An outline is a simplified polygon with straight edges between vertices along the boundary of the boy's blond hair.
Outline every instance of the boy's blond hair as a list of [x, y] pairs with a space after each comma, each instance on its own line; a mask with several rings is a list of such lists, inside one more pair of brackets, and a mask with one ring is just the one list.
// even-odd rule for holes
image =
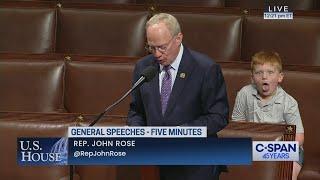
[[262, 65], [268, 63], [276, 67], [279, 72], [282, 72], [282, 61], [278, 53], [274, 52], [269, 52], [261, 51], [257, 53], [252, 57], [251, 66], [251, 68], [252, 74], [256, 65]]

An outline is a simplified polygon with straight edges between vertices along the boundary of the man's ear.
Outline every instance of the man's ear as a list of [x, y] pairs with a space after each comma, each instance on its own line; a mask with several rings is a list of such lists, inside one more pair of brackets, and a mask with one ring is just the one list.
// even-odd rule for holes
[[178, 34], [176, 40], [180, 43], [182, 43], [183, 38], [183, 34], [181, 32], [179, 33]]

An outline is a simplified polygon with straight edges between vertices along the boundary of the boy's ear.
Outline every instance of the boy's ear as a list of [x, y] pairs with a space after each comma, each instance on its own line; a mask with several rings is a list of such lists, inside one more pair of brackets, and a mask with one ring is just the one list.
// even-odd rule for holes
[[280, 72], [278, 80], [278, 83], [281, 83], [282, 81], [284, 76], [283, 72]]
[[251, 72], [250, 81], [251, 79], [251, 84], [254, 84], [253, 75]]

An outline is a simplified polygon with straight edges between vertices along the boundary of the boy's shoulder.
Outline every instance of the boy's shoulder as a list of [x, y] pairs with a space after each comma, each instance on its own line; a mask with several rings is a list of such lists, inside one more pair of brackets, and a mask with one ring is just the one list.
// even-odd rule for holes
[[248, 84], [250, 85], [247, 85], [243, 87], [237, 92], [237, 96], [236, 97], [237, 101], [242, 102], [246, 101], [247, 103], [247, 101], [251, 102], [252, 99], [256, 96], [257, 92], [257, 90], [256, 90], [254, 85], [252, 84]]
[[257, 91], [254, 85], [253, 84], [249, 84], [243, 87], [239, 90], [239, 93], [242, 94], [250, 95], [256, 93]]
[[280, 86], [278, 86], [278, 90], [277, 95], [278, 95], [277, 99], [279, 102], [279, 100], [283, 102], [285, 104], [296, 104], [298, 103], [294, 97], [289, 94]]

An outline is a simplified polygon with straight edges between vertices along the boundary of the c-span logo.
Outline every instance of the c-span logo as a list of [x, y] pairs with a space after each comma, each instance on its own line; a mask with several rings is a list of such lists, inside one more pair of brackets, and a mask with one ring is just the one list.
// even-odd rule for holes
[[297, 141], [253, 141], [252, 151], [253, 153], [253, 161], [298, 161], [299, 159], [299, 145]]

